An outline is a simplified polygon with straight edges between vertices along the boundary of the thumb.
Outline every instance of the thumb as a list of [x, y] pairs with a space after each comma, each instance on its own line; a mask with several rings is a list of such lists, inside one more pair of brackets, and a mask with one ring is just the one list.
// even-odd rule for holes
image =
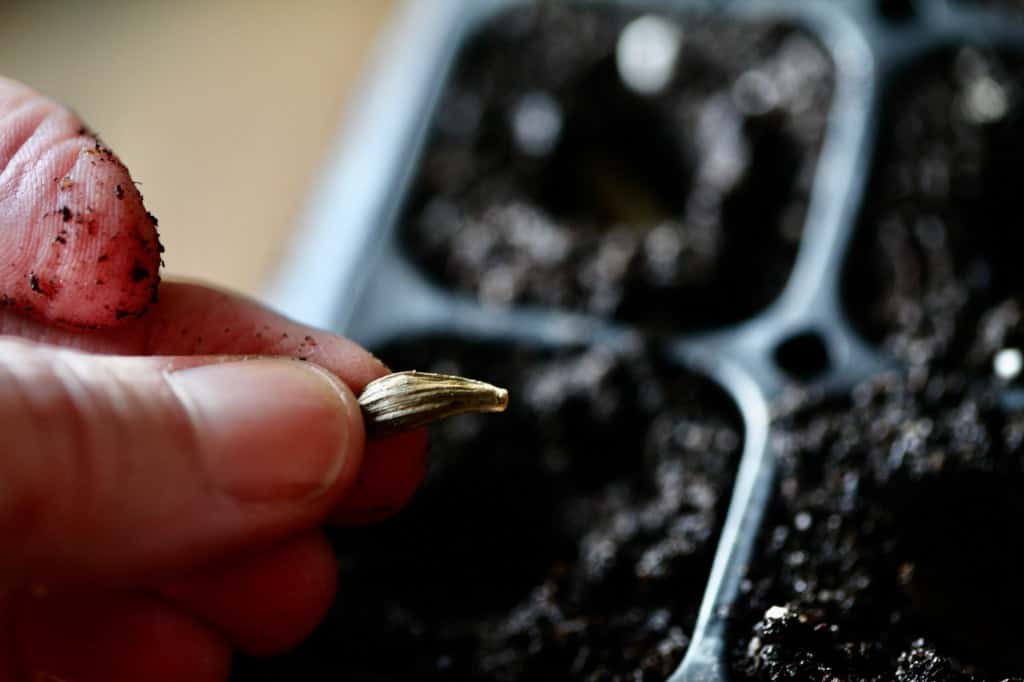
[[239, 548], [272, 541], [287, 533], [318, 523], [345, 488], [353, 482], [363, 454], [364, 432], [357, 400], [339, 379], [312, 364], [282, 359], [116, 357], [91, 355], [0, 337], [0, 548], [0, 589], [159, 578], [158, 572], [187, 568]]

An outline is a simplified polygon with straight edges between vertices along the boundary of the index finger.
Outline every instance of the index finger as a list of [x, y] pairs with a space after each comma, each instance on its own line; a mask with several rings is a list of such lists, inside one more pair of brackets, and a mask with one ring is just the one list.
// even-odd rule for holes
[[258, 303], [237, 295], [193, 283], [166, 282], [162, 285], [160, 299], [144, 316], [112, 329], [76, 330], [53, 326], [8, 310], [0, 310], [0, 333], [85, 351], [123, 355], [264, 355], [294, 357], [315, 363], [338, 375], [357, 395], [369, 381], [388, 373], [386, 366], [359, 345], [343, 337], [299, 324], [271, 311]]

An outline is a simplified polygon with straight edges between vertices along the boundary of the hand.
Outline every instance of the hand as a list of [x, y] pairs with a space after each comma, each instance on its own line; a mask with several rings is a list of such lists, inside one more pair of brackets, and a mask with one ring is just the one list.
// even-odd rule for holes
[[[267, 655], [290, 647], [311, 631], [329, 606], [336, 590], [334, 556], [318, 526], [326, 519], [349, 525], [383, 518], [403, 506], [423, 477], [425, 441], [423, 432], [367, 443], [354, 393], [386, 370], [374, 357], [345, 339], [299, 326], [237, 297], [193, 284], [164, 283], [158, 304], [149, 305], [156, 272], [140, 197], [121, 163], [105, 149], [106, 162], [92, 163], [83, 150], [95, 143], [73, 115], [18, 84], [0, 79], [0, 302], [0, 405], [0, 680], [119, 681], [128, 680], [216, 682], [227, 679], [232, 649]], [[100, 278], [117, 293], [85, 288]], [[129, 246], [113, 242], [133, 229], [135, 238]]]

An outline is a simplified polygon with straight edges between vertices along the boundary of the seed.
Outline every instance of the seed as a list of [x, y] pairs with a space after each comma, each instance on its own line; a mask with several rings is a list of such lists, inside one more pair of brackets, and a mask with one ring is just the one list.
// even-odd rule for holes
[[471, 412], [503, 412], [508, 404], [508, 391], [484, 382], [456, 376], [413, 371], [390, 374], [370, 382], [358, 398], [369, 432], [375, 435], [385, 435], [411, 430], [443, 418]]

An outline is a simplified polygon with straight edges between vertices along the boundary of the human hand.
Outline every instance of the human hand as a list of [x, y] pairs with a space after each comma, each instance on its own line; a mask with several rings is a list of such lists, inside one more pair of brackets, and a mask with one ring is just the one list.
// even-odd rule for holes
[[[385, 518], [403, 505], [423, 478], [425, 441], [423, 432], [367, 442], [354, 392], [387, 370], [365, 351], [345, 339], [289, 322], [249, 301], [194, 284], [164, 283], [158, 304], [148, 305], [155, 282], [154, 243], [110, 244], [131, 230], [146, 213], [125, 169], [112, 155], [98, 164], [83, 153], [95, 143], [74, 116], [18, 84], [0, 78], [0, 300], [8, 304], [0, 310], [0, 680], [118, 681], [129, 680], [216, 682], [228, 677], [232, 649], [263, 655], [286, 649], [308, 634], [324, 614], [335, 593], [335, 561], [319, 525], [326, 519], [349, 525]], [[101, 277], [114, 293], [84, 288]]]

